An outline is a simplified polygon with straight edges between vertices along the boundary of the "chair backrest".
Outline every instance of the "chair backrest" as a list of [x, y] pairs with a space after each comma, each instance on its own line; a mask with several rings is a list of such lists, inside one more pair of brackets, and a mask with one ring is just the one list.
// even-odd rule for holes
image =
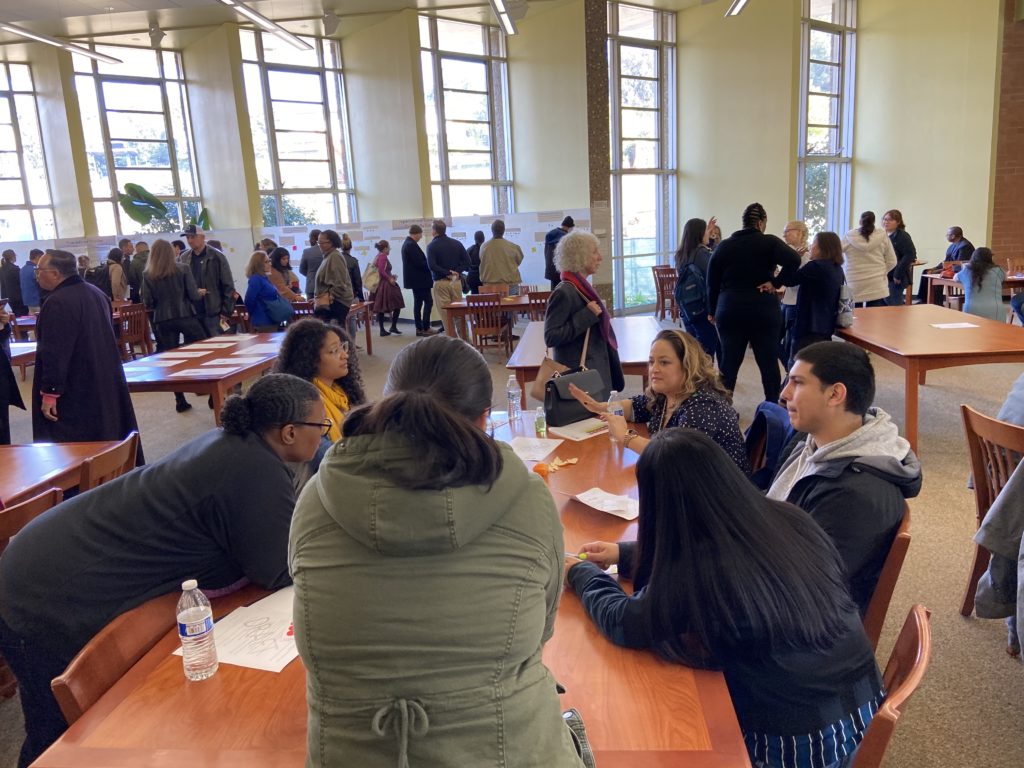
[[486, 283], [481, 285], [479, 295], [488, 294], [497, 294], [500, 296], [509, 296], [509, 284], [501, 283]]
[[654, 275], [656, 279], [663, 276], [668, 276], [674, 279], [678, 277], [675, 267], [671, 265], [654, 265], [652, 268]]
[[853, 758], [852, 768], [877, 768], [881, 765], [903, 706], [919, 685], [928, 666], [931, 654], [930, 612], [923, 605], [914, 605], [911, 609], [891, 654], [883, 676], [887, 697], [869, 724], [863, 740]]
[[552, 291], [532, 291], [528, 293], [528, 312], [530, 321], [543, 321], [545, 317], [547, 305]]
[[539, 286], [534, 284], [519, 284], [519, 296], [527, 295], [535, 292], [539, 290]]
[[1024, 257], [1015, 257], [1011, 256], [1006, 258], [1007, 275], [1012, 275], [1024, 273]]
[[126, 473], [135, 467], [139, 440], [138, 431], [132, 431], [124, 440], [113, 447], [83, 462], [79, 485], [80, 492], [85, 492], [119, 476]]
[[962, 405], [961, 409], [974, 481], [977, 521], [979, 525], [993, 502], [1009, 479], [1024, 453], [1024, 426], [1019, 426], [986, 416], [967, 405]]
[[314, 301], [298, 301], [291, 304], [294, 311], [292, 316], [288, 322], [290, 324], [302, 318], [314, 316]]
[[59, 504], [63, 498], [63, 491], [59, 488], [51, 488], [39, 494], [22, 502], [0, 510], [0, 554], [5, 549], [11, 537], [16, 534], [33, 519], [45, 511]]
[[134, 355], [133, 345], [139, 344], [144, 351], [148, 332], [148, 316], [144, 304], [129, 304], [118, 309], [121, 327], [120, 343], [127, 348], [128, 353]]
[[173, 592], [150, 600], [116, 617], [85, 645], [60, 676], [53, 679], [51, 689], [68, 723], [74, 723], [176, 624], [175, 607], [180, 594]]
[[467, 306], [467, 316], [475, 333], [485, 333], [490, 336], [504, 328], [505, 315], [502, 311], [501, 295], [491, 292], [483, 293], [476, 295], [470, 294], [466, 296]]
[[891, 545], [889, 552], [884, 562], [880, 575], [863, 620], [864, 628], [873, 649], [877, 648], [878, 640], [882, 630], [891, 598], [909, 548], [911, 537], [909, 532], [911, 516], [905, 501], [903, 518]]

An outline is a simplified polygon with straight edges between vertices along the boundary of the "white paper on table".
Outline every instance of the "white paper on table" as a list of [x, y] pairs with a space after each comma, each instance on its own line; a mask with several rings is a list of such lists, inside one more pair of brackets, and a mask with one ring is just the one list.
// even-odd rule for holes
[[173, 350], [156, 355], [154, 359], [185, 359], [205, 356], [210, 353], [209, 350]]
[[227, 366], [236, 367], [242, 365], [247, 365], [261, 362], [265, 358], [260, 356], [251, 357], [233, 356], [234, 357], [222, 358], [204, 362], [200, 365], [207, 366]]
[[946, 323], [930, 324], [934, 327], [940, 329], [956, 329], [975, 328], [979, 327], [978, 325], [966, 322], [957, 322], [953, 323]]
[[232, 372], [238, 369], [238, 365], [234, 367], [214, 368], [196, 368], [173, 372], [169, 376], [176, 377], [188, 377], [217, 376], [224, 375]]
[[[230, 337], [236, 340], [246, 340], [256, 338], [258, 334], [244, 334], [240, 333], [238, 334], [234, 334]], [[221, 336], [216, 338], [222, 338]]]
[[126, 373], [143, 369], [166, 367], [172, 367], [181, 363], [185, 359], [160, 359], [146, 358], [143, 363], [126, 365], [124, 369]]
[[595, 487], [584, 492], [577, 494], [575, 498], [586, 505], [598, 510], [612, 514], [627, 520], [635, 520], [639, 514], [639, 502], [626, 496], [614, 495]]
[[548, 433], [557, 437], [568, 439], [574, 441], [582, 441], [608, 432], [608, 427], [606, 423], [594, 417], [560, 427], [556, 427], [548, 426]]
[[520, 437], [516, 437], [511, 440], [510, 445], [518, 457], [524, 461], [540, 461], [557, 448], [563, 441], [559, 439], [552, 439]]
[[232, 354], [239, 355], [243, 355], [265, 353], [277, 354], [280, 350], [280, 344], [274, 343], [265, 343], [263, 344], [255, 344], [236, 351]]
[[212, 349], [225, 348], [236, 346], [238, 342], [234, 341], [207, 340], [205, 341], [195, 342], [195, 346]]

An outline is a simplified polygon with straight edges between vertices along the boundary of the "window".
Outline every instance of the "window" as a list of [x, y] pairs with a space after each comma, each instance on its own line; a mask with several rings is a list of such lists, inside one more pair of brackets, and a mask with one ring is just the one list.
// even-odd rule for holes
[[337, 41], [312, 37], [301, 38], [313, 47], [311, 51], [299, 51], [276, 36], [240, 29], [245, 89], [265, 226], [286, 226], [351, 222], [356, 220], [356, 202], [350, 159], [350, 147], [340, 45]]
[[[179, 230], [185, 221], [197, 218], [201, 209], [183, 70], [180, 55], [175, 51], [93, 45], [94, 50], [120, 59], [123, 64], [111, 65], [74, 54], [75, 84], [80, 106], [98, 233], [102, 235], [168, 232]], [[145, 223], [132, 220], [117, 202], [127, 184], [139, 185], [165, 205], [166, 213]]]
[[46, 169], [31, 72], [27, 64], [0, 64], [0, 241], [15, 241], [53, 238], [57, 236]]
[[434, 216], [495, 215], [514, 212], [509, 138], [507, 68], [504, 33], [496, 27], [420, 16], [421, 60]]
[[610, 2], [608, 6], [608, 46], [610, 107], [612, 226], [612, 249], [614, 276], [614, 307], [623, 309], [653, 304], [656, 297], [652, 266], [669, 262], [675, 250], [676, 163], [675, 158], [675, 13]]
[[851, 177], [852, 155], [856, 0], [804, 0], [802, 32], [802, 58], [797, 198], [798, 217], [803, 218], [812, 234], [824, 230], [843, 232], [847, 229], [851, 215]]

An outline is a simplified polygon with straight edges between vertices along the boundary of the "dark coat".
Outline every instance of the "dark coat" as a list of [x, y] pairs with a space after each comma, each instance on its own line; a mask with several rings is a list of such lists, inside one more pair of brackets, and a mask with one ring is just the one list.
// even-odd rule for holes
[[897, 264], [888, 275], [889, 280], [898, 279], [904, 285], [909, 285], [912, 279], [913, 265], [917, 255], [916, 248], [910, 235], [904, 229], [898, 229], [889, 237], [897, 257]]
[[545, 237], [544, 253], [545, 255], [545, 279], [552, 280], [559, 278], [559, 272], [554, 263], [554, 253], [558, 243], [567, 233], [567, 230], [560, 227], [556, 227], [548, 232]]
[[201, 298], [191, 272], [184, 264], [176, 264], [177, 274], [154, 281], [144, 274], [141, 289], [141, 295], [146, 308], [153, 311], [152, 319], [154, 323], [181, 318], [195, 318], [195, 305]]
[[314, 290], [315, 276], [318, 269], [323, 260], [324, 256], [318, 245], [313, 245], [304, 249], [299, 264], [299, 271], [306, 279], [306, 296], [311, 299], [314, 297]]
[[8, 409], [11, 405], [23, 409], [25, 408], [10, 360], [2, 347], [6, 346], [7, 341], [11, 335], [11, 327], [9, 323], [0, 330], [0, 445], [10, 444], [9, 419]]
[[547, 307], [544, 324], [545, 345], [553, 349], [553, 356], [556, 361], [571, 368], [579, 367], [587, 329], [591, 329], [585, 364], [587, 368], [597, 370], [600, 374], [608, 392], [624, 390], [624, 378], [617, 350], [607, 344], [599, 329], [599, 317], [587, 308], [587, 302], [575, 286], [567, 282], [562, 282], [552, 291]]
[[431, 290], [433, 279], [427, 263], [426, 257], [419, 245], [410, 235], [404, 241], [401, 249], [403, 273], [403, 287], [412, 290]]
[[778, 283], [785, 284], [800, 266], [800, 256], [783, 241], [774, 235], [767, 235], [754, 228], [746, 228], [735, 232], [717, 246], [710, 259], [707, 272], [708, 314], [716, 315], [720, 291], [743, 291], [755, 295], [759, 285], [773, 280], [777, 266], [781, 268], [777, 278]]
[[205, 288], [208, 292], [201, 302], [196, 305], [197, 314], [201, 317], [230, 316], [235, 307], [235, 287], [229, 264], [223, 253], [206, 243], [203, 251], [197, 254], [190, 249], [182, 253], [181, 262], [190, 268], [197, 288]]
[[844, 279], [842, 267], [826, 260], [811, 260], [800, 268], [790, 279], [783, 282], [784, 285], [800, 286], [797, 298], [795, 323], [793, 329], [793, 338], [798, 341], [808, 335], [832, 335], [835, 330], [839, 295]]
[[362, 279], [360, 265], [357, 259], [347, 251], [342, 251], [350, 278], [356, 303], [357, 302], [362, 302], [364, 298]]
[[8, 300], [15, 315], [22, 315], [27, 313], [27, 308], [23, 302], [21, 284], [21, 271], [15, 263], [4, 260], [0, 268], [0, 298]]
[[[115, 337], [110, 300], [104, 293], [75, 275], [67, 278], [49, 294], [38, 317], [36, 328], [37, 347], [32, 392], [33, 442], [65, 442], [121, 440], [138, 427]], [[59, 395], [57, 406], [58, 421], [48, 421], [40, 411], [42, 392]], [[140, 446], [139, 463], [143, 463]]]

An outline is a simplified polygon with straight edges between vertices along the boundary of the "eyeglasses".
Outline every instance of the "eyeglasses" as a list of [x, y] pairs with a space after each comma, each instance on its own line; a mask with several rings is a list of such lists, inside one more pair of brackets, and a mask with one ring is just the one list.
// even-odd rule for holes
[[341, 341], [338, 348], [335, 352], [328, 351], [327, 354], [339, 354], [343, 353], [348, 354], [350, 347], [350, 343], [347, 341]]
[[326, 436], [334, 425], [333, 421], [330, 419], [326, 419], [322, 422], [306, 422], [302, 421], [298, 422], [292, 422], [292, 424], [298, 426], [298, 425], [311, 426], [320, 428], [322, 436]]

